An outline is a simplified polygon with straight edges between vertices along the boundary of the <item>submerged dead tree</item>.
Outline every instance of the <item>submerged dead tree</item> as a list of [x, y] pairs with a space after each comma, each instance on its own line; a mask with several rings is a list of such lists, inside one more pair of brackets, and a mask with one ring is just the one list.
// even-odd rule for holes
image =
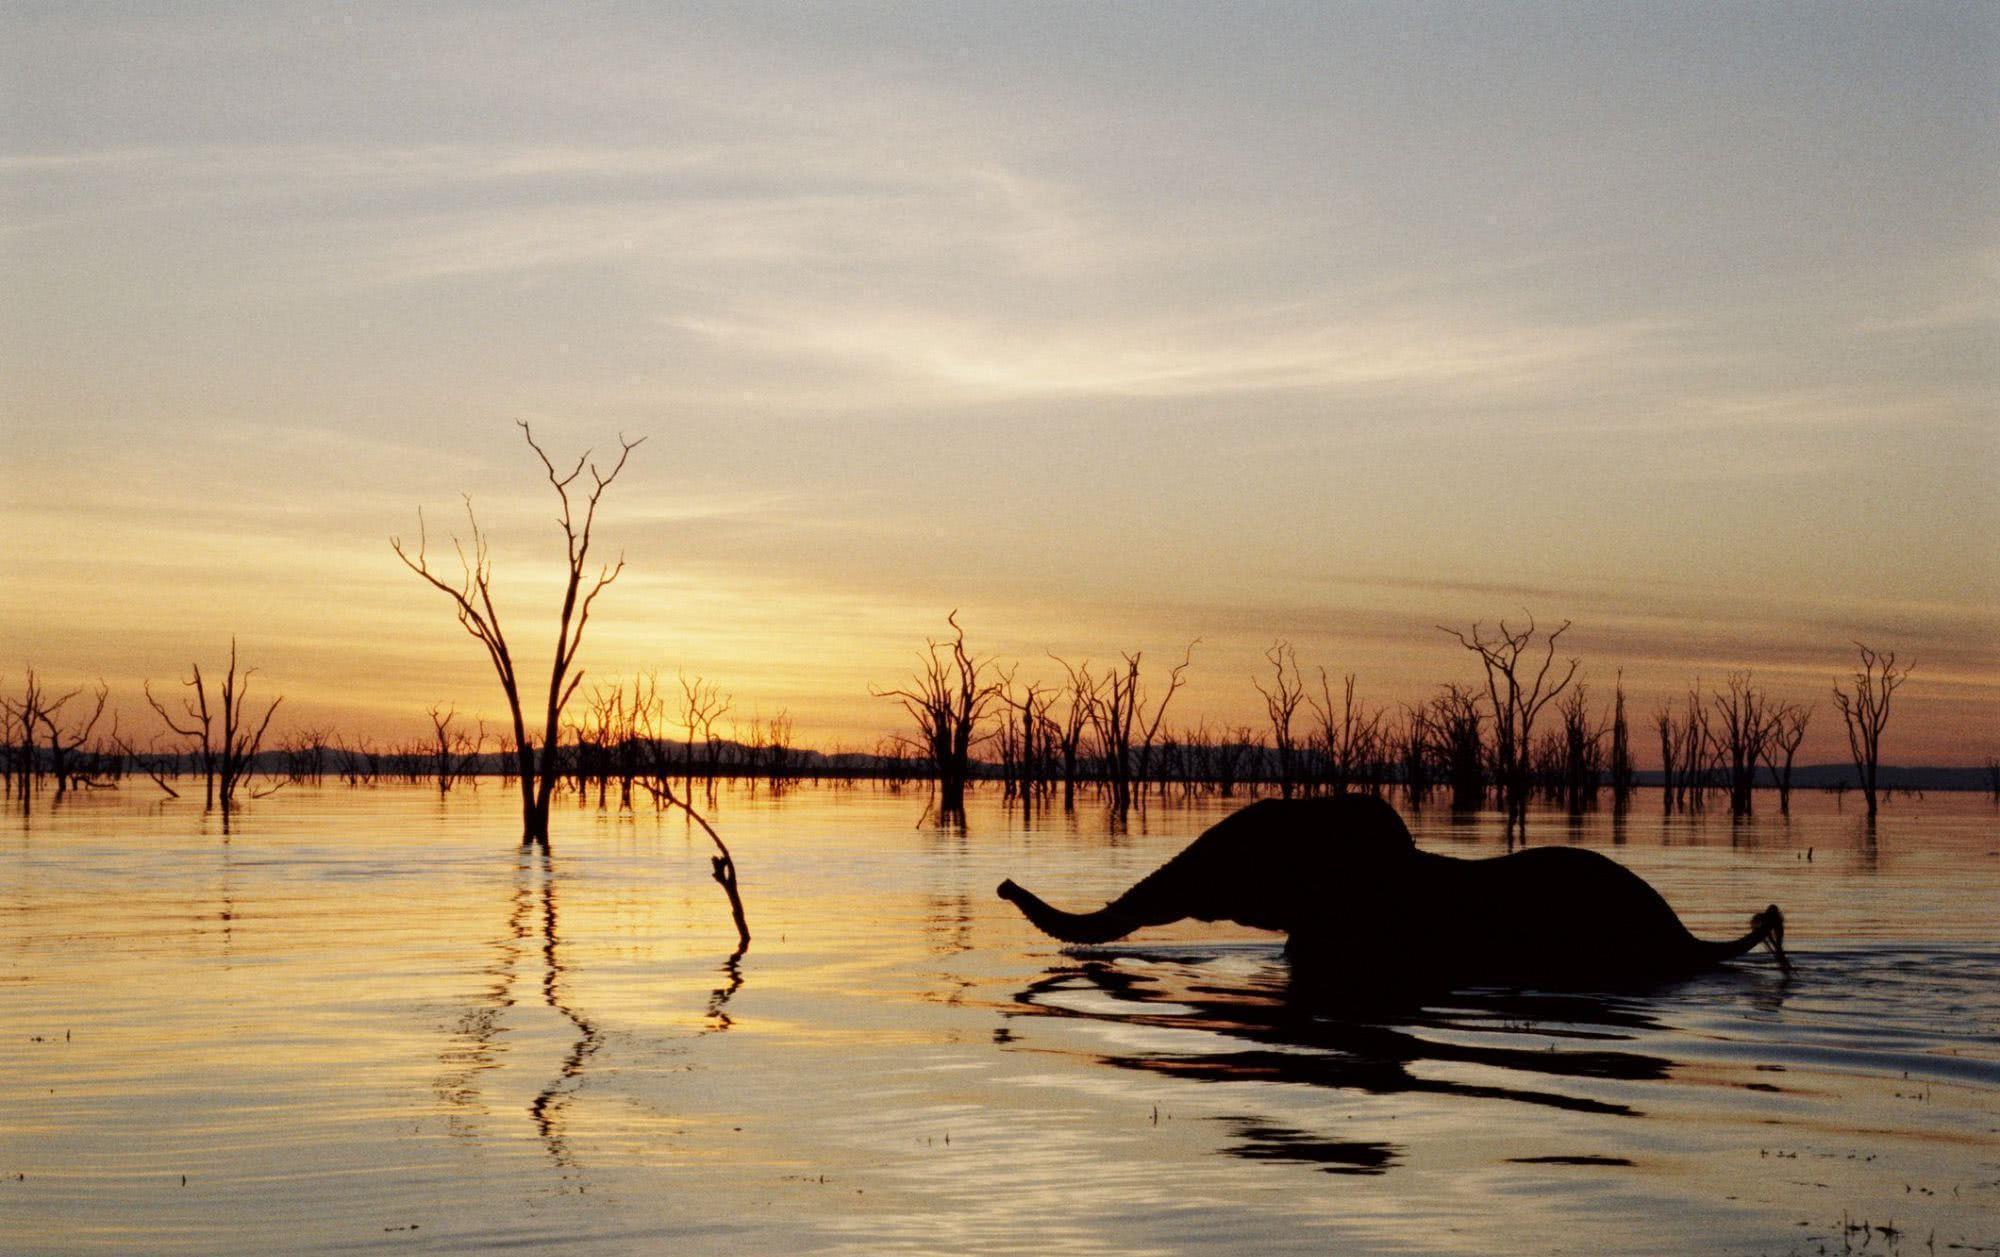
[[1357, 700], [1355, 673], [1344, 674], [1343, 700], [1332, 699], [1327, 671], [1320, 668], [1321, 698], [1316, 700], [1307, 692], [1305, 701], [1312, 710], [1318, 727], [1307, 739], [1319, 752], [1326, 787], [1336, 793], [1362, 785], [1374, 786], [1384, 738], [1383, 725], [1385, 714], [1381, 709], [1370, 710]]
[[1142, 680], [1142, 651], [1123, 654], [1124, 670], [1109, 669], [1088, 715], [1096, 736], [1102, 767], [1110, 789], [1112, 811], [1120, 817], [1129, 811], [1133, 798], [1133, 783], [1136, 777], [1141, 791], [1150, 774], [1152, 755], [1166, 711], [1176, 692], [1184, 685], [1194, 643], [1190, 643], [1182, 662], [1171, 669], [1164, 694], [1148, 713], [1147, 698]]
[[1627, 807], [1634, 787], [1635, 776], [1631, 752], [1631, 743], [1621, 671], [1615, 684], [1611, 748], [1609, 772], [1615, 810], [1621, 811]]
[[[602, 565], [586, 591], [583, 587], [595, 513], [603, 493], [621, 472], [631, 453], [644, 439], [629, 441], [620, 436], [621, 454], [608, 473], [602, 473], [585, 452], [566, 475], [559, 472], [524, 421], [520, 423], [525, 439], [540, 460], [561, 504], [560, 526], [566, 539], [567, 574], [545, 701], [540, 711], [539, 759], [523, 704], [522, 685], [491, 594], [492, 572], [487, 540], [466, 497], [470, 545], [453, 537], [462, 572], [456, 585], [440, 578], [427, 563], [427, 539], [420, 511], [420, 542], [413, 557], [398, 538], [391, 538], [392, 549], [407, 567], [453, 601], [459, 624], [486, 649], [508, 703], [523, 810], [523, 845], [549, 847], [549, 808], [560, 770], [558, 751], [563, 711], [585, 674], [574, 666], [594, 599], [622, 573], [623, 559]], [[591, 484], [579, 483], [587, 468]]]
[[966, 649], [963, 628], [956, 622], [956, 609], [946, 619], [955, 634], [950, 642], [927, 640], [927, 650], [919, 656], [919, 669], [908, 688], [869, 691], [875, 697], [897, 699], [918, 728], [913, 746], [930, 760], [938, 782], [940, 820], [963, 819], [965, 785], [971, 771], [970, 752], [979, 725], [999, 696], [998, 683], [986, 678], [991, 661], [974, 658]]
[[1774, 725], [1767, 695], [1753, 686], [1748, 671], [1729, 675], [1725, 691], [1711, 690], [1708, 706], [1713, 718], [1709, 729], [1710, 757], [1727, 775], [1732, 816], [1742, 817], [1752, 814], [1756, 771], [1765, 754]]
[[[64, 724], [57, 724], [57, 717], [68, 700], [79, 695], [82, 691], [73, 691], [38, 711], [37, 716], [46, 735], [49, 749], [49, 770], [55, 781], [57, 799], [61, 798], [73, 784], [97, 784], [88, 767], [80, 767], [80, 755], [105, 712], [109, 696], [109, 686], [100, 679], [87, 712], [78, 711]], [[113, 735], [115, 740], [116, 715], [113, 716]]]
[[1572, 658], [1560, 678], [1549, 684], [1558, 639], [1572, 626], [1569, 620], [1543, 635], [1540, 652], [1535, 649], [1538, 629], [1531, 615], [1525, 628], [1513, 629], [1503, 620], [1491, 635], [1477, 622], [1466, 632], [1438, 626], [1479, 657], [1483, 665], [1492, 724], [1494, 769], [1507, 811], [1517, 816], [1525, 812], [1532, 786], [1533, 725], [1543, 709], [1563, 692], [1578, 671], [1579, 661]]
[[[187, 742], [186, 750], [204, 775], [205, 807], [219, 804], [226, 818], [234, 804], [234, 795], [252, 771], [265, 734], [283, 697], [273, 698], [260, 719], [254, 719], [248, 708], [250, 681], [255, 669], [244, 669], [239, 676], [237, 643], [232, 637], [228, 666], [212, 705], [210, 688], [198, 663], [191, 664], [191, 676], [181, 683], [190, 692], [182, 698], [180, 716], [172, 715], [145, 683], [143, 691], [149, 704], [170, 731]], [[220, 720], [220, 739], [216, 739], [216, 721]]]
[[1279, 641], [1266, 651], [1266, 658], [1274, 670], [1273, 688], [1267, 689], [1253, 678], [1253, 684], [1264, 698], [1273, 733], [1273, 746], [1276, 754], [1282, 797], [1291, 798], [1298, 780], [1298, 750], [1292, 725], [1299, 706], [1304, 701], [1305, 691], [1298, 669], [1294, 650], [1289, 642]]
[[1795, 756], [1804, 736], [1813, 708], [1811, 704], [1801, 707], [1794, 704], [1786, 704], [1779, 707], [1772, 716], [1763, 749], [1764, 763], [1772, 775], [1779, 793], [1781, 814], [1788, 815]]
[[1846, 690], [1837, 681], [1832, 694], [1845, 722], [1852, 758], [1864, 792], [1868, 817], [1872, 820], [1878, 813], [1878, 775], [1880, 740], [1887, 723], [1893, 694], [1906, 680], [1914, 664], [1906, 664], [1898, 669], [1895, 651], [1882, 653], [1858, 642], [1859, 662]]
[[1090, 714], [1098, 702], [1102, 682], [1091, 675], [1089, 661], [1073, 666], [1061, 658], [1050, 655], [1065, 670], [1067, 682], [1063, 691], [1065, 706], [1061, 722], [1049, 719], [1045, 735], [1060, 761], [1063, 786], [1063, 807], [1066, 812], [1074, 809], [1083, 739], [1090, 722]]

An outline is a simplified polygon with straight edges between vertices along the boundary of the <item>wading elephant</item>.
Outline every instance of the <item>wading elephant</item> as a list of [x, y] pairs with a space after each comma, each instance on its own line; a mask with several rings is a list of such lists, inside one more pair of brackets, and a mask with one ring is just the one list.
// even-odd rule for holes
[[1580, 847], [1537, 847], [1485, 858], [1465, 859], [1419, 851], [1397, 811], [1376, 797], [1344, 794], [1297, 800], [1266, 800], [1245, 807], [1211, 827], [1176, 856], [1097, 912], [1064, 913], [1007, 879], [998, 892], [1046, 934], [1070, 943], [1108, 943], [1141, 928], [1187, 919], [1231, 922], [1288, 933], [1287, 954], [1298, 973], [1347, 985], [1388, 990], [1501, 982], [1545, 986], [1622, 985], [1678, 978], [1744, 955], [1764, 943], [1784, 970], [1783, 917], [1776, 904], [1753, 916], [1748, 933], [1727, 943], [1697, 940], [1647, 881], [1606, 856]]

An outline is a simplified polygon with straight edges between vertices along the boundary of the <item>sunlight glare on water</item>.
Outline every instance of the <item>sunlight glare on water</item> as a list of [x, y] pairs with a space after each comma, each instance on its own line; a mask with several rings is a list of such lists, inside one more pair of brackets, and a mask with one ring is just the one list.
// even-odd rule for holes
[[[922, 825], [923, 795], [862, 788], [724, 789], [713, 813], [736, 854], [755, 941], [741, 961], [703, 838], [675, 818], [572, 806], [558, 816], [552, 857], [519, 852], [513, 796], [492, 782], [442, 799], [420, 788], [294, 788], [248, 806], [232, 824], [127, 789], [9, 813], [0, 832], [0, 1237], [7, 1253], [466, 1252], [542, 1247], [589, 1253], [892, 1252], [1800, 1252], [1994, 1245], [2000, 1233], [2000, 831], [1992, 804], [1972, 797], [1897, 798], [1873, 835], [1825, 795], [1798, 799], [1793, 819], [1662, 818], [1651, 794], [1626, 818], [1533, 816], [1528, 841], [1603, 848], [1654, 882], [1699, 935], [1735, 936], [1767, 901], [1784, 905], [1798, 975], [1784, 980], [1763, 956], [1659, 992], [1597, 996], [1468, 991], [1394, 1018], [1351, 1015], [1289, 998], [1278, 939], [1233, 927], [1165, 926], [1109, 947], [1065, 949], [1036, 933], [992, 888], [1009, 875], [1066, 906], [1094, 906], [1158, 864], [1235, 804], [1154, 805], [1119, 831], [1097, 808], [1023, 816], [991, 792], [975, 798], [963, 833]], [[1505, 850], [1498, 817], [1411, 816], [1422, 846], [1464, 856]]]

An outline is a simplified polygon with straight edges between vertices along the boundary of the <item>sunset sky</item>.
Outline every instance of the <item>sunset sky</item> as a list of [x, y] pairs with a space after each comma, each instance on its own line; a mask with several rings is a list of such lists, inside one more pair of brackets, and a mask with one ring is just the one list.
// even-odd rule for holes
[[1779, 697], [1820, 703], [1804, 758], [1845, 756], [1828, 689], [1860, 639], [1918, 660], [1883, 753], [1893, 762], [1975, 763], [2000, 750], [2000, 17], [1995, 5], [1305, 5], [6, 6], [0, 26], [0, 690], [30, 665], [63, 686], [103, 677], [143, 733], [138, 690], [240, 646], [298, 722], [405, 737], [437, 699], [496, 719], [503, 710], [482, 653], [389, 550], [390, 536], [450, 532], [467, 492], [492, 530], [496, 579], [517, 648], [544, 669], [561, 558], [552, 494], [513, 423], [526, 418], [553, 453], [649, 438], [603, 503], [597, 544], [629, 564], [593, 619], [582, 662], [600, 680], [651, 667], [718, 680], [746, 718], [789, 710], [808, 744], [868, 748], [897, 721], [868, 683], [896, 683], [954, 607], [980, 650], [1056, 675], [1044, 652], [1100, 660], [1134, 648], [1164, 663], [1199, 636], [1179, 717], [1261, 722], [1252, 676], [1276, 637], [1388, 704], [1473, 676], [1471, 658], [1433, 626], [1521, 615], [1561, 621], [1595, 691], [1622, 668], [1641, 723], [1661, 697], [1746, 666]]

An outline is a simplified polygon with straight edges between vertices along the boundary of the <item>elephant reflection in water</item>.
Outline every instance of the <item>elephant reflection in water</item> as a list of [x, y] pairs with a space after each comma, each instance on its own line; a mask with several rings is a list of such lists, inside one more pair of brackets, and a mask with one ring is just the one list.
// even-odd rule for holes
[[1656, 982], [1690, 975], [1767, 946], [1785, 971], [1784, 918], [1775, 904], [1752, 916], [1748, 932], [1729, 942], [1696, 939], [1652, 885], [1598, 851], [1567, 847], [1530, 848], [1478, 860], [1419, 851], [1396, 810], [1376, 797], [1340, 794], [1314, 798], [1258, 801], [1214, 825], [1167, 863], [1096, 912], [1059, 911], [1009, 879], [998, 888], [1037, 928], [1067, 943], [1091, 944], [1115, 941], [1139, 929], [1183, 920], [1226, 921], [1287, 933], [1287, 955], [1300, 979], [1377, 995], [1409, 994], [1483, 983], [1585, 988]]
[[[1626, 1103], [1556, 1091], [1559, 1080], [1661, 1081], [1675, 1065], [1664, 1057], [1608, 1045], [1645, 1034], [1659, 1024], [1643, 1011], [1611, 996], [1490, 992], [1452, 998], [1447, 1006], [1378, 1008], [1357, 1015], [1349, 1001], [1329, 1002], [1317, 988], [1300, 988], [1279, 974], [1234, 981], [1202, 972], [1205, 964], [1135, 950], [1115, 958], [1092, 958], [1054, 969], [1019, 992], [1004, 1015], [1065, 1018], [1185, 1033], [1180, 1051], [1092, 1055], [1102, 1064], [1198, 1082], [1245, 1081], [1284, 1082], [1374, 1094], [1422, 1093], [1507, 1100], [1575, 1112], [1623, 1116], [1635, 1113]], [[1517, 1081], [1473, 1082], [1412, 1070], [1426, 1062], [1477, 1065]], [[1537, 1048], [1478, 1041], [1482, 1031], [1511, 1038], [1528, 1024], [1551, 1043]], [[1074, 1000], [1076, 991], [1104, 998]]]

